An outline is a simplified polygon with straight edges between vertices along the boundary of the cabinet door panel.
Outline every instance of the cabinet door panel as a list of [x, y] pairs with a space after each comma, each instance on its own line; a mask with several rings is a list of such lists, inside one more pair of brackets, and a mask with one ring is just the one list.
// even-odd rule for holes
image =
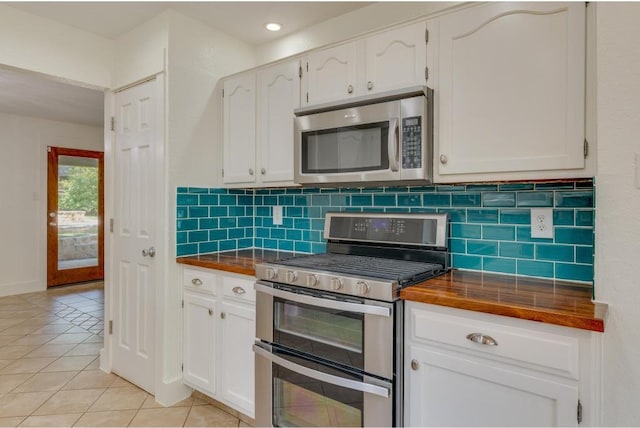
[[222, 395], [225, 400], [234, 405], [233, 407], [254, 418], [254, 358], [252, 347], [255, 340], [255, 309], [225, 301], [221, 307], [225, 318], [221, 320], [221, 329]]
[[[356, 42], [351, 42], [346, 44], [315, 52], [310, 53], [307, 58], [307, 66], [306, 81], [308, 98], [305, 103], [309, 105], [322, 103], [336, 100], [348, 98], [356, 95]], [[351, 92], [348, 90], [351, 86]]]
[[216, 299], [184, 292], [184, 344], [183, 375], [185, 382], [210, 395], [215, 394], [215, 348], [216, 338], [215, 327]]
[[406, 367], [409, 379], [406, 395], [410, 400], [405, 422], [406, 426], [577, 426], [576, 410], [579, 387], [521, 373], [506, 365], [493, 364], [484, 360], [440, 351], [434, 348], [411, 345], [408, 349], [408, 361], [415, 360], [418, 364], [417, 370]]
[[256, 108], [255, 101], [255, 73], [252, 72], [225, 80], [224, 85], [224, 94], [223, 103], [224, 107], [223, 130], [223, 168], [224, 172], [223, 181], [226, 184], [255, 182], [255, 123]]
[[265, 183], [293, 181], [293, 163], [294, 109], [300, 107], [300, 93], [299, 60], [277, 65], [258, 72], [258, 121], [257, 140], [260, 162], [260, 182]]
[[366, 39], [364, 43], [366, 62], [366, 80], [359, 85], [360, 94], [381, 92], [406, 87], [426, 84], [425, 76], [426, 58], [426, 41], [425, 36], [426, 26], [424, 22], [381, 33]]
[[445, 155], [438, 169], [440, 175], [455, 174], [574, 169], [584, 168], [583, 143], [584, 139], [585, 19], [584, 4], [580, 3], [492, 3], [444, 16], [440, 20], [438, 78], [439, 110], [439, 151], [435, 156]]

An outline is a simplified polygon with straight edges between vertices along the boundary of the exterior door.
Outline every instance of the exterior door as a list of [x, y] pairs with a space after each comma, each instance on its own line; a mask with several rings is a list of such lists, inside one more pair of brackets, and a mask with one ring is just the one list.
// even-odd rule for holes
[[104, 236], [103, 225], [104, 203], [104, 154], [100, 152], [53, 147], [48, 147], [48, 166], [47, 255], [47, 287], [103, 279], [104, 275]]
[[154, 393], [155, 365], [155, 319], [156, 279], [160, 277], [159, 264], [156, 260], [155, 247], [160, 242], [156, 217], [158, 197], [156, 189], [162, 188], [162, 180], [156, 177], [162, 156], [162, 124], [156, 123], [159, 116], [156, 110], [162, 106], [162, 100], [157, 99], [156, 80], [152, 80], [115, 94], [114, 194], [113, 254], [112, 273], [113, 317], [112, 370], [121, 376], [149, 392]]

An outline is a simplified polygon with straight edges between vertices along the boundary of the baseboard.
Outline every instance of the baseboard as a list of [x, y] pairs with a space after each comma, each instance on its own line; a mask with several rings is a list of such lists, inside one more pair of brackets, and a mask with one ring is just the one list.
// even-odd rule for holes
[[183, 384], [181, 377], [171, 382], [163, 382], [156, 385], [155, 401], [164, 406], [168, 407], [177, 403], [191, 396], [192, 392], [192, 389]]
[[12, 284], [4, 284], [0, 285], [0, 297], [16, 295], [42, 291], [46, 291], [46, 285], [36, 281], [30, 281], [32, 282], [27, 282]]

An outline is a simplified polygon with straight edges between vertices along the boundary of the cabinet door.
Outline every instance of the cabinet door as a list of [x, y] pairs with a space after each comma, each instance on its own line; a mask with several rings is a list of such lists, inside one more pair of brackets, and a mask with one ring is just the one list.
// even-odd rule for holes
[[363, 41], [366, 61], [365, 78], [358, 86], [360, 94], [380, 92], [419, 85], [426, 85], [425, 71], [426, 63], [426, 23], [423, 22], [385, 32], [368, 38]]
[[183, 378], [186, 383], [209, 395], [214, 395], [216, 391], [215, 384], [215, 352], [216, 336], [215, 327], [216, 299], [190, 293], [184, 293], [184, 333]]
[[251, 72], [225, 80], [224, 86], [223, 109], [224, 107], [223, 128], [223, 183], [227, 184], [242, 183], [255, 183], [255, 117], [256, 113], [255, 96], [255, 73]]
[[578, 387], [573, 384], [564, 383], [526, 374], [506, 364], [501, 364], [462, 354], [454, 353], [426, 346], [408, 345], [407, 355], [405, 396], [408, 400], [405, 415], [405, 426], [577, 426]]
[[264, 69], [258, 72], [258, 119], [257, 136], [258, 152], [260, 161], [259, 182], [266, 183], [293, 181], [293, 163], [294, 109], [300, 107], [300, 79], [299, 74], [300, 60], [295, 60]]
[[327, 49], [310, 53], [307, 58], [305, 78], [306, 90], [307, 95], [302, 104], [310, 105], [348, 98], [356, 95], [356, 43], [352, 42]]
[[[463, 10], [439, 18], [437, 81], [436, 89], [439, 119], [436, 157], [436, 170], [441, 177], [454, 174], [489, 173], [578, 169], [584, 168], [585, 54], [585, 3], [519, 3], [497, 2]], [[543, 174], [526, 178], [553, 178]], [[503, 174], [496, 177], [520, 178]]]
[[255, 339], [255, 309], [251, 307], [240, 304], [224, 301], [221, 316], [221, 364], [222, 372], [221, 393], [223, 398], [233, 407], [253, 418], [254, 414], [254, 357], [252, 349]]

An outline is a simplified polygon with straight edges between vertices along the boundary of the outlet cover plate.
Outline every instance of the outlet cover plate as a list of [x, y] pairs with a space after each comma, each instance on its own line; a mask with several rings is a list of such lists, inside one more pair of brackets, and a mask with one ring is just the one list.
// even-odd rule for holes
[[273, 206], [273, 224], [277, 226], [278, 225], [282, 225], [283, 223], [283, 207], [281, 206], [275, 205], [277, 206]]
[[553, 239], [553, 208], [535, 208], [531, 210], [531, 238], [548, 238]]

